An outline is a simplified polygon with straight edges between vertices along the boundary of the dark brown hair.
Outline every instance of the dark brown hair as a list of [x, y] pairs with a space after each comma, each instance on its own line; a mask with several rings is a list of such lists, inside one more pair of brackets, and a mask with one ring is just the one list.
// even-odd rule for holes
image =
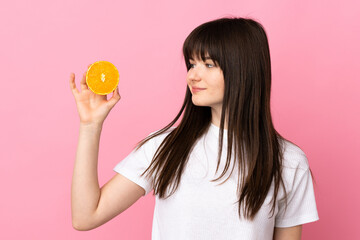
[[[261, 24], [254, 20], [243, 18], [221, 18], [203, 24], [194, 29], [186, 39], [183, 45], [183, 53], [188, 71], [190, 67], [189, 59], [195, 56], [204, 61], [206, 54], [219, 65], [224, 75], [225, 86], [219, 133], [219, 149], [217, 171], [219, 167], [222, 148], [225, 113], [228, 117], [227, 142], [227, 156], [225, 168], [220, 177], [211, 181], [216, 181], [223, 177], [228, 169], [231, 162], [232, 148], [235, 154], [239, 173], [238, 181], [239, 205], [238, 211], [241, 218], [241, 205], [246, 203], [244, 210], [244, 216], [252, 220], [261, 207], [273, 181], [274, 183], [274, 194], [271, 211], [274, 215], [276, 199], [280, 184], [285, 188], [281, 173], [283, 154], [280, 142], [284, 139], [275, 129], [272, 120], [270, 109], [271, 73], [270, 55], [267, 36]], [[168, 134], [158, 148], [149, 167], [145, 170], [143, 174], [153, 175], [154, 193], [160, 198], [167, 198], [176, 191], [190, 154], [197, 139], [207, 132], [211, 123], [211, 107], [193, 105], [191, 91], [187, 87], [184, 102], [180, 111], [172, 122], [162, 129], [144, 139], [138, 143], [136, 151], [148, 140], [165, 132], [183, 115], [179, 125]], [[166, 197], [165, 193], [172, 186], [172, 192]], [[231, 173], [233, 172], [234, 164]]]

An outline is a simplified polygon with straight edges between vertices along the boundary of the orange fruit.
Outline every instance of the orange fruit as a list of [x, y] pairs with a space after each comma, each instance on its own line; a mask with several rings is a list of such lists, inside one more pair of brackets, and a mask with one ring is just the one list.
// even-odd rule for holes
[[119, 73], [116, 67], [111, 63], [107, 61], [98, 61], [94, 63], [88, 68], [86, 75], [86, 82], [90, 90], [97, 94], [102, 95], [106, 95], [114, 91], [118, 85], [119, 81]]

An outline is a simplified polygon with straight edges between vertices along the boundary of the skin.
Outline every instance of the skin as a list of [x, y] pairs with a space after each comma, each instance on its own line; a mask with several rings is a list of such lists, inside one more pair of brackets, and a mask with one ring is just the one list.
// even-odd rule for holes
[[99, 144], [103, 123], [110, 111], [121, 98], [118, 89], [115, 90], [111, 98], [107, 100], [107, 96], [94, 94], [87, 86], [85, 77], [87, 72], [84, 72], [80, 85], [80, 90], [77, 89], [75, 82], [75, 74], [70, 74], [70, 88], [74, 97], [79, 115], [80, 121], [78, 144], [74, 166], [71, 190], [71, 202], [72, 224], [75, 229], [81, 231], [91, 230], [100, 226], [124, 211], [137, 201], [137, 200], [146, 193], [144, 189], [120, 174], [116, 174], [105, 184], [100, 188], [98, 180], [98, 174], [97, 170], [98, 162]]
[[279, 228], [275, 227], [274, 230], [274, 234], [273, 239], [276, 240], [301, 240], [302, 226], [303, 225], [296, 225], [298, 226], [283, 228]]
[[[200, 59], [195, 58], [190, 60], [191, 67], [187, 73], [186, 79], [188, 87], [192, 93], [192, 100], [194, 105], [199, 106], [207, 106], [211, 107], [212, 119], [213, 124], [219, 127], [220, 125], [221, 114], [223, 97], [224, 95], [224, 78], [223, 73], [220, 67], [215, 65], [215, 62], [210, 58], [205, 60], [205, 62]], [[192, 86], [200, 88], [206, 88], [198, 92], [193, 92]], [[225, 120], [225, 124], [224, 128], [227, 129], [227, 125]]]

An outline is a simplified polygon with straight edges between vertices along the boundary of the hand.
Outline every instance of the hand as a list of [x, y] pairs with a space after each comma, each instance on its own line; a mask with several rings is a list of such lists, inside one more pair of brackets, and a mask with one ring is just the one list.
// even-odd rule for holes
[[75, 80], [75, 74], [71, 72], [70, 79], [70, 87], [74, 96], [76, 103], [80, 119], [80, 123], [85, 125], [92, 124], [98, 124], [102, 125], [110, 111], [121, 98], [119, 92], [118, 87], [114, 90], [111, 98], [107, 101], [107, 95], [100, 95], [96, 94], [89, 89], [86, 83], [86, 72], [84, 72], [82, 79], [80, 83], [81, 89], [80, 93], [76, 87]]

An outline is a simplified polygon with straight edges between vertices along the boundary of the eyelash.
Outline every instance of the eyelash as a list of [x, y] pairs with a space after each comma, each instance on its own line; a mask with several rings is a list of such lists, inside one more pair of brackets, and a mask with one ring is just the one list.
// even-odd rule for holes
[[[208, 66], [209, 65], [213, 66], [209, 68], [215, 67], [215, 65], [211, 64], [204, 64]], [[192, 68], [193, 65], [196, 65], [194, 64], [189, 64], [189, 69]]]

